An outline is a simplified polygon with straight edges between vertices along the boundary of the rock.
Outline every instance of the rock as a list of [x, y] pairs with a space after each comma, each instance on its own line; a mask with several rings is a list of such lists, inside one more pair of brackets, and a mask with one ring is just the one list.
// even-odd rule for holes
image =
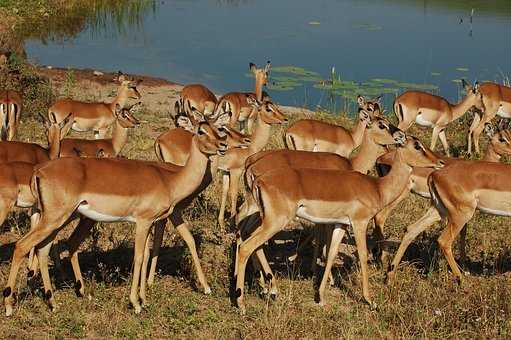
[[103, 76], [104, 74], [105, 73], [96, 70], [92, 72], [94, 73], [93, 74], [96, 76]]

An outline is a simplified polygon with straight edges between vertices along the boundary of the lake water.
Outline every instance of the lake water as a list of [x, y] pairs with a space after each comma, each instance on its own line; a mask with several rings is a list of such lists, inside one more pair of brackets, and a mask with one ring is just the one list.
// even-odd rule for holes
[[[91, 68], [110, 71], [122, 70], [131, 73], [158, 76], [180, 83], [203, 83], [219, 94], [230, 91], [252, 90], [254, 80], [249, 77], [248, 62], [254, 62], [260, 65], [271, 59], [273, 67], [269, 92], [277, 103], [291, 105], [321, 106], [333, 109], [352, 104], [353, 96], [359, 92], [369, 96], [383, 93], [388, 106], [396, 95], [408, 88], [417, 88], [439, 93], [452, 101], [458, 101], [460, 94], [459, 78], [502, 81], [511, 74], [511, 1], [427, 0], [364, 0], [207, 0], [175, 1], [163, 0], [123, 22], [113, 15], [102, 18], [101, 24], [90, 24], [74, 37], [41, 41], [36, 39], [27, 40], [26, 47], [29, 58], [42, 64], [65, 67]], [[336, 68], [332, 87], [332, 67]], [[474, 12], [472, 23], [469, 17], [473, 8]]]

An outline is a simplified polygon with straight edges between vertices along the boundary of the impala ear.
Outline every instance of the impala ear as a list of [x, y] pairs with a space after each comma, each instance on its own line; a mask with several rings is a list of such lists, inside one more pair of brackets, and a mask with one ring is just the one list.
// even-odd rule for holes
[[264, 69], [265, 73], [268, 73], [270, 71], [271, 67], [271, 62], [268, 60], [266, 64]]
[[495, 130], [495, 126], [494, 125], [490, 123], [486, 123], [484, 127], [484, 131], [487, 136], [491, 139], [492, 139], [496, 132]]
[[39, 113], [38, 114], [38, 120], [42, 123], [45, 128], [45, 129], [49, 129], [51, 123], [49, 121], [43, 114]]
[[116, 103], [115, 106], [115, 114], [116, 116], [120, 114], [122, 112], [122, 108], [120, 104]]
[[255, 107], [259, 108], [262, 104], [256, 98], [248, 95], [246, 99], [248, 104], [254, 107]]
[[369, 112], [365, 111], [367, 110], [360, 109], [359, 112], [359, 119], [362, 120], [370, 120], [370, 116]]
[[221, 112], [214, 121], [213, 124], [215, 126], [218, 128], [222, 127], [229, 124], [231, 117], [231, 113], [229, 112]]
[[254, 63], [250, 62], [249, 65], [249, 70], [253, 73], [255, 73], [256, 69], [257, 71], [257, 67]]
[[117, 83], [121, 83], [128, 79], [127, 78], [125, 74], [123, 74], [123, 72], [119, 70], [116, 75], [117, 76], [114, 76], [113, 80], [119, 82]]
[[505, 130], [506, 128], [506, 120], [504, 119], [500, 119], [498, 124], [497, 129], [499, 131]]
[[99, 149], [96, 153], [96, 158], [107, 158], [107, 156], [103, 148]]
[[360, 107], [364, 106], [365, 102], [365, 98], [363, 96], [359, 95], [357, 95], [357, 102], [359, 106]]
[[464, 79], [462, 79], [462, 85], [465, 90], [467, 93], [473, 89], [471, 84], [469, 83]]
[[195, 131], [194, 125], [192, 123], [189, 117], [181, 115], [183, 116], [179, 116], [176, 121], [176, 126], [179, 127], [180, 127], [190, 132], [194, 133]]
[[475, 92], [473, 93], [479, 93], [480, 89], [480, 86], [478, 81], [476, 81], [474, 87], [473, 91]]
[[381, 104], [383, 97], [383, 95], [378, 95], [380, 96], [377, 96], [374, 100], [376, 103]]

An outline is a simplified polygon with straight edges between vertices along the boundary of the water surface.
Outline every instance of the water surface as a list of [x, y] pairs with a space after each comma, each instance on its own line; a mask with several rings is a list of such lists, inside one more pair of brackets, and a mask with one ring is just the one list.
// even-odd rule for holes
[[[219, 94], [229, 91], [253, 89], [253, 79], [248, 76], [248, 62], [260, 64], [270, 60], [274, 66], [296, 66], [304, 69], [281, 68], [272, 74], [272, 86], [268, 91], [280, 104], [334, 107], [331, 99], [335, 98], [335, 110], [349, 104], [355, 93], [370, 95], [384, 93], [387, 105], [400, 92], [407, 88], [422, 88], [442, 95], [455, 102], [460, 96], [459, 78], [501, 81], [511, 74], [510, 65], [511, 1], [427, 0], [418, 1], [392, 0], [373, 1], [349, 0], [229, 0], [220, 1], [206, 0], [174, 1], [166, 0], [156, 2], [144, 9], [125, 16], [107, 13], [85, 25], [82, 31], [64, 39], [31, 39], [26, 43], [27, 52], [31, 59], [43, 64], [115, 71], [120, 69], [126, 72], [157, 76], [181, 83], [202, 82]], [[333, 66], [339, 87], [334, 91], [325, 90], [320, 79], [330, 79]], [[475, 13], [471, 24], [469, 19], [473, 8]]]

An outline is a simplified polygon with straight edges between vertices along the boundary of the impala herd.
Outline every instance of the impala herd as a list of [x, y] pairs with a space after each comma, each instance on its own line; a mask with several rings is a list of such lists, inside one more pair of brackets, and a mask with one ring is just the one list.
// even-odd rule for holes
[[[397, 128], [385, 118], [380, 101], [358, 97], [358, 120], [353, 130], [311, 119], [298, 120], [288, 128], [283, 137], [288, 149], [264, 150], [270, 140], [272, 126], [285, 124], [288, 120], [264, 89], [271, 67], [269, 62], [261, 69], [251, 62], [248, 67], [255, 77], [255, 92], [229, 92], [218, 99], [208, 88], [200, 84], [186, 85], [175, 104], [173, 117], [176, 126], [158, 137], [155, 142], [156, 162], [118, 158], [130, 131], [140, 123], [131, 112], [143, 99], [137, 88], [140, 82], [121, 73], [115, 79], [120, 85], [112, 103], [90, 103], [67, 99], [58, 100], [41, 119], [46, 131], [49, 146], [14, 141], [23, 106], [21, 94], [11, 90], [0, 92], [0, 224], [15, 207], [26, 209], [31, 221], [30, 229], [15, 245], [8, 279], [3, 294], [7, 317], [12, 315], [16, 296], [16, 277], [24, 259], [28, 258], [28, 277], [30, 281], [40, 273], [44, 287], [44, 296], [51, 310], [56, 308], [48, 267], [49, 252], [57, 234], [73, 220], [80, 219], [68, 241], [69, 255], [75, 279], [75, 289], [78, 296], [86, 294], [77, 251], [97, 222], [135, 222], [135, 234], [132, 282], [129, 300], [137, 314], [147, 302], [146, 288], [153, 283], [161, 244], [166, 225], [170, 221], [189, 247], [200, 285], [207, 295], [211, 290], [201, 266], [190, 224], [183, 217], [183, 212], [220, 172], [222, 185], [218, 224], [226, 232], [225, 211], [229, 197], [230, 219], [236, 226], [236, 245], [233, 294], [241, 313], [245, 312], [243, 297], [246, 266], [250, 258], [261, 273], [259, 283], [265, 292], [274, 297], [278, 294], [276, 281], [264, 252], [264, 244], [298, 217], [318, 226], [308, 241], [314, 240], [314, 266], [318, 257], [324, 257], [326, 267], [314, 301], [325, 304], [325, 289], [342, 240], [348, 229], [354, 234], [360, 265], [364, 300], [372, 305], [368, 276], [367, 231], [370, 221], [374, 220], [373, 238], [377, 240], [377, 259], [385, 263], [389, 253], [383, 248], [385, 221], [393, 209], [412, 192], [431, 199], [431, 205], [420, 219], [409, 226], [387, 273], [388, 282], [395, 277], [397, 267], [407, 248], [417, 235], [436, 222], [445, 219], [448, 225], [437, 239], [452, 271], [460, 281], [462, 274], [453, 256], [451, 243], [462, 230], [462, 257], [466, 257], [464, 227], [478, 209], [489, 214], [511, 216], [511, 166], [499, 162], [502, 156], [511, 155], [511, 131], [491, 123], [495, 115], [511, 119], [511, 88], [492, 83], [472, 84], [462, 81], [466, 96], [457, 105], [426, 92], [408, 91], [396, 98], [393, 108], [398, 120]], [[479, 151], [479, 136], [484, 129], [491, 140], [483, 160], [451, 159], [445, 128], [472, 108], [476, 112], [468, 134], [468, 151]], [[405, 132], [414, 122], [433, 129], [430, 148]], [[70, 130], [94, 132], [94, 140], [64, 138]], [[438, 137], [447, 157], [433, 153]], [[237, 206], [240, 187], [245, 199], [241, 206]], [[375, 167], [378, 177], [367, 175]], [[112, 138], [104, 137], [112, 126]]]

